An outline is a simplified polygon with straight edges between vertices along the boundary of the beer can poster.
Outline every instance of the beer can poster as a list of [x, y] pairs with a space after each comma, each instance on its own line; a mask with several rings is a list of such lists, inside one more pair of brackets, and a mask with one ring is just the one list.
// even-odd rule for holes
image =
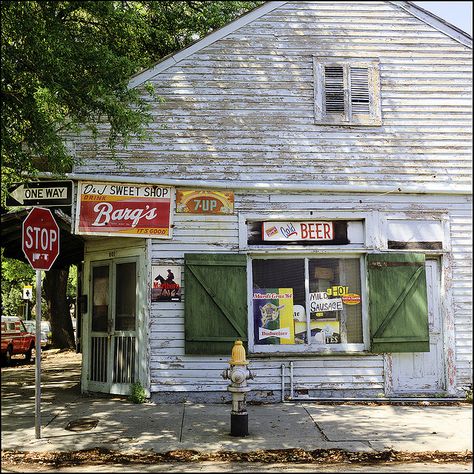
[[153, 302], [168, 301], [181, 301], [181, 268], [178, 266], [172, 266], [164, 264], [165, 265], [152, 265], [152, 282], [151, 301]]
[[254, 328], [255, 344], [295, 344], [294, 329], [293, 288], [268, 288], [263, 289], [254, 290], [253, 295]]
[[76, 234], [151, 238], [164, 239], [171, 239], [171, 213], [174, 191], [173, 187], [134, 184], [116, 183], [80, 182], [78, 188], [78, 200], [75, 230]]

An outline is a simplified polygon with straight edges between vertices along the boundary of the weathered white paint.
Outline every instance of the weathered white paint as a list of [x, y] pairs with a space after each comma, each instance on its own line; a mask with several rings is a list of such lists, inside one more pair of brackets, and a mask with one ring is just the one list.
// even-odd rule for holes
[[[213, 216], [211, 221], [200, 216], [186, 216], [185, 220], [178, 216], [175, 225], [189, 230], [178, 241], [174, 240], [166, 250], [160, 242], [152, 242], [153, 258], [173, 257], [173, 264], [183, 264], [183, 254], [190, 249], [189, 240], [197, 232], [214, 236], [214, 245], [204, 241], [194, 243], [191, 252], [237, 251], [239, 243], [239, 229], [238, 220], [244, 220], [250, 215], [278, 215], [283, 216], [291, 209], [296, 216], [308, 216], [312, 213], [319, 219], [325, 213], [331, 217], [339, 212], [341, 216], [351, 215], [359, 219], [365, 210], [369, 222], [395, 217], [406, 222], [412, 219], [439, 224], [444, 219], [450, 221], [452, 214], [466, 207], [464, 196], [453, 200], [440, 196], [423, 196], [413, 210], [413, 200], [411, 196], [397, 196], [395, 200], [389, 195], [374, 196], [358, 195], [315, 195], [307, 194], [289, 195], [237, 194], [235, 205], [241, 214], [232, 216]], [[227, 357], [206, 357], [186, 356], [184, 352], [184, 302], [178, 303], [153, 303], [151, 311], [151, 380], [152, 392], [191, 392], [195, 390], [214, 391], [225, 391], [226, 384], [219, 377], [219, 370], [227, 364]], [[333, 391], [366, 390], [373, 394], [384, 392], [384, 365], [382, 356], [356, 354], [343, 356], [307, 355], [302, 360], [297, 354], [287, 355], [266, 355], [265, 360], [250, 354], [251, 363], [260, 376], [251, 384], [256, 391], [278, 391], [281, 364], [293, 360], [295, 364], [295, 380], [298, 387], [327, 394]], [[442, 286], [442, 302], [439, 314], [446, 325], [454, 316], [454, 303], [450, 296], [451, 290]], [[444, 343], [453, 355], [468, 342], [466, 332], [460, 339], [453, 333], [450, 338], [444, 335]], [[372, 242], [373, 251], [378, 249], [374, 243], [384, 239], [371, 235], [385, 232], [387, 226], [371, 226], [368, 231], [367, 242]], [[234, 236], [230, 241], [221, 241], [217, 235], [225, 228]], [[458, 384], [470, 376], [467, 370], [457, 370]], [[299, 371], [300, 363], [314, 368], [311, 376], [304, 371]], [[447, 272], [452, 265], [445, 263], [441, 270], [447, 280], [452, 278]], [[442, 251], [442, 262], [449, 261], [453, 255]], [[333, 367], [334, 363], [338, 369], [337, 373], [321, 369], [321, 367]], [[448, 392], [454, 395], [457, 382], [446, 383], [452, 388]], [[279, 250], [287, 255], [294, 253], [294, 249]], [[445, 352], [443, 356], [447, 367], [449, 354]], [[435, 255], [441, 252], [427, 251], [428, 255]], [[335, 251], [318, 249], [318, 253]], [[445, 332], [449, 332], [449, 327], [444, 327]], [[352, 249], [345, 249], [346, 254]], [[240, 236], [241, 242], [246, 240]]]
[[[412, 229], [412, 220], [442, 234], [443, 251], [426, 251], [426, 255], [441, 258], [440, 316], [443, 322], [444, 362], [447, 392], [456, 393], [472, 382], [472, 241], [472, 52], [470, 39], [405, 2], [269, 2], [263, 15], [260, 9], [216, 35], [211, 35], [132, 80], [134, 87], [150, 80], [166, 102], [154, 105], [150, 130], [157, 135], [153, 142], [133, 141], [128, 149], [118, 151], [117, 156], [123, 159], [123, 170], [118, 167], [106, 146], [107, 125], [101, 125], [97, 142], [86, 132], [75, 143], [75, 154], [85, 162], [74, 169], [74, 179], [117, 179], [118, 174], [125, 181], [236, 190], [234, 216], [175, 215], [172, 241], [150, 240], [146, 245], [148, 262], [182, 265], [185, 252], [248, 252], [246, 218], [273, 216], [313, 219], [325, 216], [365, 220], [364, 234], [342, 252], [373, 252], [387, 249], [388, 239], [396, 233], [395, 219]], [[226, 393], [226, 382], [219, 377], [229, 358], [188, 356], [184, 352], [184, 303], [148, 303], [149, 319], [150, 390], [160, 399], [167, 393]], [[347, 355], [250, 355], [252, 367], [259, 377], [251, 383], [253, 392], [264, 398], [281, 389], [281, 364], [293, 361], [296, 389], [331, 395], [352, 392], [358, 395], [383, 393], [385, 385], [383, 356], [360, 353]], [[380, 66], [381, 107], [382, 125], [365, 127], [319, 125], [314, 123], [313, 56], [341, 58], [378, 59]], [[328, 253], [335, 249], [314, 248], [298, 251]], [[292, 253], [294, 249], [278, 248], [281, 253]]]
[[[287, 2], [233, 30], [218, 40], [204, 43], [170, 67], [154, 71], [149, 78], [166, 101], [153, 110], [155, 122], [151, 129], [156, 131], [159, 139], [149, 144], [133, 143], [129, 149], [117, 154], [124, 159], [125, 168], [121, 174], [139, 178], [148, 175], [149, 168], [158, 169], [160, 180], [210, 181], [236, 187], [249, 185], [255, 182], [296, 186], [334, 186], [334, 192], [342, 191], [337, 186], [355, 186], [368, 189], [378, 186], [410, 192], [415, 189], [471, 192], [472, 50], [390, 2], [336, 2]], [[380, 63], [382, 127], [331, 127], [314, 124], [312, 55], [330, 57], [377, 58]], [[91, 157], [100, 157], [101, 174], [119, 171], [100, 140], [97, 145], [85, 135], [75, 153], [88, 158], [76, 172], [93, 173]]]

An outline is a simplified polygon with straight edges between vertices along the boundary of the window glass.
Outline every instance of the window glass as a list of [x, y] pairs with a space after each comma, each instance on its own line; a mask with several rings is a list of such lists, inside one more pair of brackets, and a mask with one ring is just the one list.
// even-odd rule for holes
[[361, 308], [360, 301], [360, 270], [359, 259], [352, 259], [322, 258], [309, 260], [309, 290], [311, 342], [319, 344], [357, 343], [363, 343]]
[[106, 332], [107, 330], [109, 299], [109, 266], [98, 266], [93, 268], [92, 281], [93, 302], [92, 309], [92, 331]]
[[116, 269], [116, 306], [115, 329], [120, 331], [135, 330], [136, 306], [136, 266], [135, 262], [117, 264]]
[[259, 345], [278, 344], [309, 344], [319, 346], [356, 343], [363, 343], [361, 300], [360, 264], [359, 258], [316, 258], [302, 259], [256, 259], [252, 261], [253, 283], [253, 293], [252, 297], [254, 332], [254, 343]]

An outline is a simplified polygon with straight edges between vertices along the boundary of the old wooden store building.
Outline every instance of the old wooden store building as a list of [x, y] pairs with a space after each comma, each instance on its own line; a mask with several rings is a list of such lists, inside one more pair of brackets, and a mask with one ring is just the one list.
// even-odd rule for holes
[[74, 231], [86, 240], [82, 285], [82, 390], [128, 394], [131, 383], [140, 381], [154, 401], [228, 401], [227, 383], [222, 377], [235, 339], [243, 340], [255, 376], [248, 399], [269, 402], [297, 399], [399, 397], [463, 397], [472, 380], [471, 124], [472, 114], [472, 37], [411, 3], [400, 1], [270, 1], [132, 78], [130, 86], [144, 91], [150, 82], [162, 99], [153, 104], [152, 141], [136, 141], [117, 153], [122, 163], [115, 162], [103, 138], [82, 134], [74, 140], [75, 155], [81, 162], [69, 177], [75, 182]]

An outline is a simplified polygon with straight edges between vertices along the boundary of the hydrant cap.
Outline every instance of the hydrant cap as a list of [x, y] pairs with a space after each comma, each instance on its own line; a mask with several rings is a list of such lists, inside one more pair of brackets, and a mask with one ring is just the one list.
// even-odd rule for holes
[[249, 363], [246, 359], [246, 354], [245, 349], [243, 346], [242, 341], [238, 340], [236, 340], [232, 349], [232, 357], [229, 363], [232, 365], [246, 365]]

